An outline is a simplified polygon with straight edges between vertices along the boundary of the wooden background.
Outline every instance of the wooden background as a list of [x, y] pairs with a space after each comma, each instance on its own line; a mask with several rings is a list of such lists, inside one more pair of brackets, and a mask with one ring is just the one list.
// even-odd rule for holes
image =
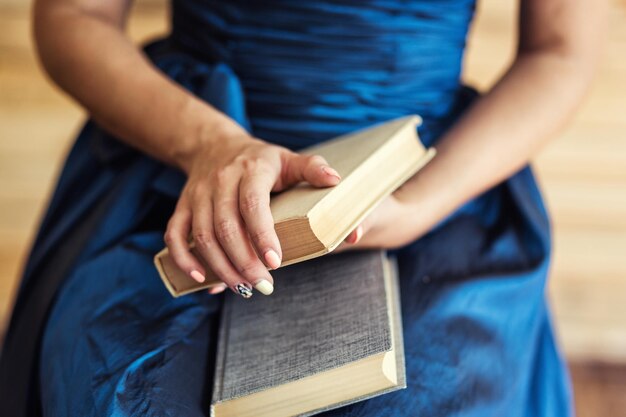
[[[591, 359], [626, 362], [626, 224], [626, 1], [612, 2], [610, 18], [610, 33], [603, 61], [589, 96], [568, 128], [539, 155], [535, 164], [553, 219], [555, 235], [555, 247], [550, 292], [559, 332], [564, 347], [570, 358]], [[490, 0], [479, 3], [478, 19], [470, 38], [464, 78], [472, 84], [484, 89], [491, 85], [506, 67], [512, 57], [515, 40], [515, 1]]]
[[[611, 8], [609, 37], [600, 71], [587, 100], [567, 130], [554, 140], [536, 160], [537, 171], [553, 216], [555, 235], [555, 252], [549, 293], [562, 346], [573, 366], [579, 416], [626, 415], [626, 331], [626, 133], [626, 0], [614, 1]], [[0, 0], [0, 330], [4, 327], [21, 266], [64, 156], [85, 116], [82, 110], [47, 81], [36, 62], [29, 27], [29, 3], [21, 0]], [[479, 0], [477, 19], [471, 31], [464, 75], [467, 82], [483, 90], [489, 88], [512, 60], [515, 41], [516, 2], [512, 0]], [[133, 11], [129, 31], [133, 39], [141, 41], [167, 31], [167, 11], [163, 0], [139, 0]]]

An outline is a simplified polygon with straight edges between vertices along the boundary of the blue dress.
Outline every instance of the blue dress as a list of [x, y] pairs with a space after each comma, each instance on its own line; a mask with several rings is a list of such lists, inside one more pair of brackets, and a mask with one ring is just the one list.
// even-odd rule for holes
[[[152, 267], [152, 255], [163, 246], [163, 232], [185, 179], [180, 172], [131, 149], [89, 121], [71, 151], [28, 262], [0, 364], [0, 395], [14, 400], [0, 402], [2, 416], [202, 416], [208, 414], [218, 322], [222, 298], [201, 293], [172, 300]], [[459, 82], [467, 30], [474, 11], [474, 0], [363, 0], [355, 3], [347, 0], [172, 0], [172, 35], [145, 47], [149, 58], [169, 77], [236, 120], [260, 138], [296, 149], [381, 121], [417, 112], [425, 121], [418, 134], [426, 145], [434, 145], [477, 95]], [[549, 221], [530, 168], [524, 170], [460, 208], [424, 237], [394, 251], [399, 263], [408, 388], [328, 412], [324, 416], [569, 416], [573, 411], [567, 371], [556, 347], [544, 293], [551, 249]]]

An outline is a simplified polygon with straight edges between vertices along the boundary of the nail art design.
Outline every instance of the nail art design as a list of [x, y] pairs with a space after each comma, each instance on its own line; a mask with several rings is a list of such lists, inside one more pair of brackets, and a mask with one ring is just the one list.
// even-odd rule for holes
[[239, 295], [240, 295], [245, 298], [250, 298], [253, 294], [252, 289], [246, 285], [244, 284], [236, 284], [235, 289]]

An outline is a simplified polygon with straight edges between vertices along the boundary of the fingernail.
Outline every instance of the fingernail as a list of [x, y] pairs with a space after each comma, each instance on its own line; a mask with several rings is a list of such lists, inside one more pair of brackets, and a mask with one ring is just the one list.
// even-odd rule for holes
[[205, 276], [198, 271], [196, 270], [194, 270], [190, 272], [190, 276], [195, 280], [200, 283], [202, 283], [206, 280]]
[[341, 178], [338, 172], [329, 166], [323, 165], [321, 168], [323, 172], [329, 175], [336, 177], [337, 179], [341, 179]]
[[210, 289], [209, 288], [209, 293], [214, 295], [218, 294], [222, 292], [226, 289], [226, 285], [219, 285]]
[[280, 265], [281, 264], [281, 260], [278, 255], [274, 250], [271, 249], [266, 252], [265, 252], [264, 256], [265, 260], [269, 266], [273, 269], [277, 269]]
[[356, 235], [354, 243], [356, 243], [361, 239], [363, 232], [363, 228], [362, 226], [358, 226], [356, 230], [355, 236]]
[[236, 292], [240, 295], [245, 298], [250, 298], [253, 294], [252, 289], [247, 286], [244, 284], [237, 284], [235, 287]]
[[274, 287], [273, 286], [269, 281], [264, 279], [260, 281], [256, 284], [254, 288], [258, 290], [260, 292], [265, 295], [270, 295], [274, 291]]

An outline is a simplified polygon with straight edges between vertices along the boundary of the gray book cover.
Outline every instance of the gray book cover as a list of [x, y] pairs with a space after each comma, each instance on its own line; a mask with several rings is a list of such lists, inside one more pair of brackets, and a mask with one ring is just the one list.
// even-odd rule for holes
[[[398, 289], [395, 262], [382, 250], [348, 251], [325, 256], [272, 271], [275, 281], [275, 291], [269, 298], [258, 294], [250, 299], [244, 299], [234, 294], [226, 294], [221, 324], [212, 405], [251, 394], [342, 366], [390, 350], [393, 336], [396, 354], [398, 386], [383, 391], [387, 392], [406, 387]], [[310, 412], [302, 415], [309, 415], [381, 394], [377, 392]], [[386, 289], [384, 274], [391, 273], [391, 285]], [[389, 318], [388, 300], [393, 303], [391, 324]]]

